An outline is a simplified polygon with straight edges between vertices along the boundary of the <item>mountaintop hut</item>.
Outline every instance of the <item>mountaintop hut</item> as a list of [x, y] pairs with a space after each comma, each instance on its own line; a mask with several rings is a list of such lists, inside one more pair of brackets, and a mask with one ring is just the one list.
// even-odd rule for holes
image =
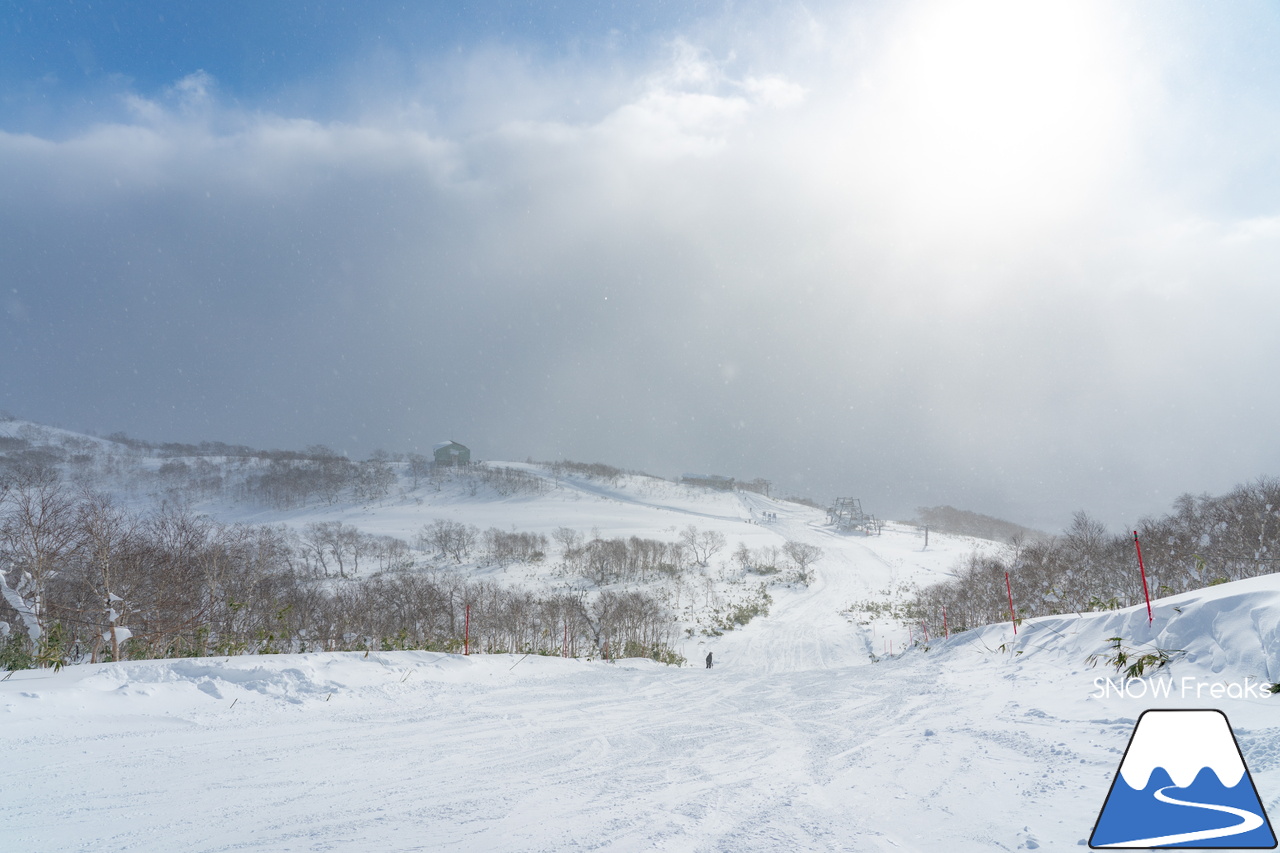
[[465, 446], [452, 440], [434, 445], [433, 449], [434, 461], [437, 466], [456, 466], [469, 465], [471, 461], [470, 450]]

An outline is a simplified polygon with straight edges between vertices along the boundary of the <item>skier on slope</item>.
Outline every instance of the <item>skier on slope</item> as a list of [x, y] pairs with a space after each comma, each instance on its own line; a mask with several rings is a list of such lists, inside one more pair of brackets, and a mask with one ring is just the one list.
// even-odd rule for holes
[[713, 664], [713, 655], [710, 651], [706, 658], [706, 668], [712, 668]]

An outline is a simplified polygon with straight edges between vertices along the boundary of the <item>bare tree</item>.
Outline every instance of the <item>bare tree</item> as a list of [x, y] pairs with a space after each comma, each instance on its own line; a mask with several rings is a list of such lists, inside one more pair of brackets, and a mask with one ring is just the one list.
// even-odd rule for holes
[[95, 634], [91, 660], [97, 663], [102, 643], [110, 642], [112, 661], [121, 661], [120, 645], [122, 633], [119, 623], [124, 616], [129, 599], [123, 594], [128, 583], [126, 568], [131, 556], [130, 552], [136, 550], [139, 520], [115, 505], [110, 496], [99, 492], [86, 492], [78, 504], [76, 522], [79, 529], [82, 556], [87, 570], [82, 576], [87, 590], [96, 601], [80, 608], [80, 618], [89, 623], [103, 621], [105, 630]]
[[423, 479], [429, 476], [432, 470], [433, 460], [419, 453], [410, 453], [407, 458], [407, 473], [410, 479], [412, 489], [418, 489]]
[[375, 536], [365, 535], [369, 553], [376, 559], [380, 571], [389, 572], [405, 571], [412, 568], [415, 563], [411, 548], [404, 540], [387, 535]]
[[349, 570], [352, 574], [358, 574], [360, 557], [373, 554], [374, 550], [365, 539], [369, 538], [357, 528], [338, 521], [310, 523], [303, 528], [302, 538], [304, 550], [324, 574], [328, 574], [330, 564], [335, 565], [340, 577], [347, 578]]
[[458, 564], [469, 557], [476, 544], [479, 532], [475, 526], [440, 519], [422, 527], [417, 537], [417, 542], [422, 550], [435, 549], [441, 557], [452, 557]]
[[23, 479], [16, 483], [7, 496], [4, 515], [0, 517], [0, 544], [7, 567], [0, 568], [0, 584], [5, 598], [24, 618], [29, 637], [35, 642], [43, 634], [47, 621], [46, 590], [64, 560], [79, 547], [74, 499], [59, 482], [40, 477]]
[[723, 534], [716, 530], [700, 531], [694, 525], [690, 525], [681, 532], [680, 543], [688, 549], [694, 560], [698, 565], [706, 567], [712, 557], [725, 547], [727, 542]]
[[801, 575], [807, 574], [807, 568], [823, 556], [823, 551], [820, 547], [795, 541], [787, 541], [783, 547], [784, 552]]
[[357, 466], [354, 481], [356, 496], [359, 500], [373, 501], [385, 497], [396, 483], [396, 476], [388, 454], [384, 451], [376, 451], [371, 458], [362, 462]]
[[584, 538], [581, 532], [575, 529], [565, 526], [560, 526], [552, 534], [552, 538], [561, 548], [563, 554], [567, 557], [574, 551], [581, 547]]

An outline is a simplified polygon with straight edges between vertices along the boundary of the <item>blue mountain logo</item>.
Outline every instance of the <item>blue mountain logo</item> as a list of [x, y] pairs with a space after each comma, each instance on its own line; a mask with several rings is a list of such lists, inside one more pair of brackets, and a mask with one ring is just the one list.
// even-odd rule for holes
[[1139, 719], [1089, 841], [1091, 849], [1193, 847], [1197, 848], [1274, 849], [1278, 844], [1226, 716], [1218, 710], [1147, 710]]

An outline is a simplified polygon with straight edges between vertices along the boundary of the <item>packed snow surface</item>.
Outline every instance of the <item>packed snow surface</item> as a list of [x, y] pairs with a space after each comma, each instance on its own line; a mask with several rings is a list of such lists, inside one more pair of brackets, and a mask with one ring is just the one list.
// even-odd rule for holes
[[[1060, 616], [981, 629], [922, 644], [921, 630], [858, 616], [850, 604], [891, 595], [896, 583], [933, 581], [977, 543], [935, 536], [926, 551], [916, 530], [892, 525], [879, 537], [841, 536], [821, 527], [821, 513], [756, 496], [691, 497], [688, 489], [644, 492], [626, 485], [534, 500], [447, 503], [448, 516], [484, 526], [488, 517], [528, 529], [597, 525], [605, 535], [651, 535], [696, 521], [752, 544], [796, 538], [824, 548], [811, 586], [776, 590], [770, 615], [722, 636], [688, 636], [680, 649], [691, 665], [408, 652], [337, 653], [135, 662], [15, 672], [0, 682], [0, 851], [964, 851], [1076, 848], [1086, 843], [1140, 712], [1150, 707], [1217, 708], [1227, 713], [1265, 808], [1280, 815], [1280, 701], [1259, 688], [1280, 679], [1280, 576], [1263, 577], [1158, 601], [1150, 625], [1144, 607], [1108, 613]], [[1138, 682], [1125, 681], [1104, 659], [1113, 635], [1134, 649], [1176, 649], [1172, 663]], [[440, 507], [367, 512], [368, 529], [403, 530], [439, 514]], [[509, 581], [537, 582], [530, 570], [511, 568]]]

